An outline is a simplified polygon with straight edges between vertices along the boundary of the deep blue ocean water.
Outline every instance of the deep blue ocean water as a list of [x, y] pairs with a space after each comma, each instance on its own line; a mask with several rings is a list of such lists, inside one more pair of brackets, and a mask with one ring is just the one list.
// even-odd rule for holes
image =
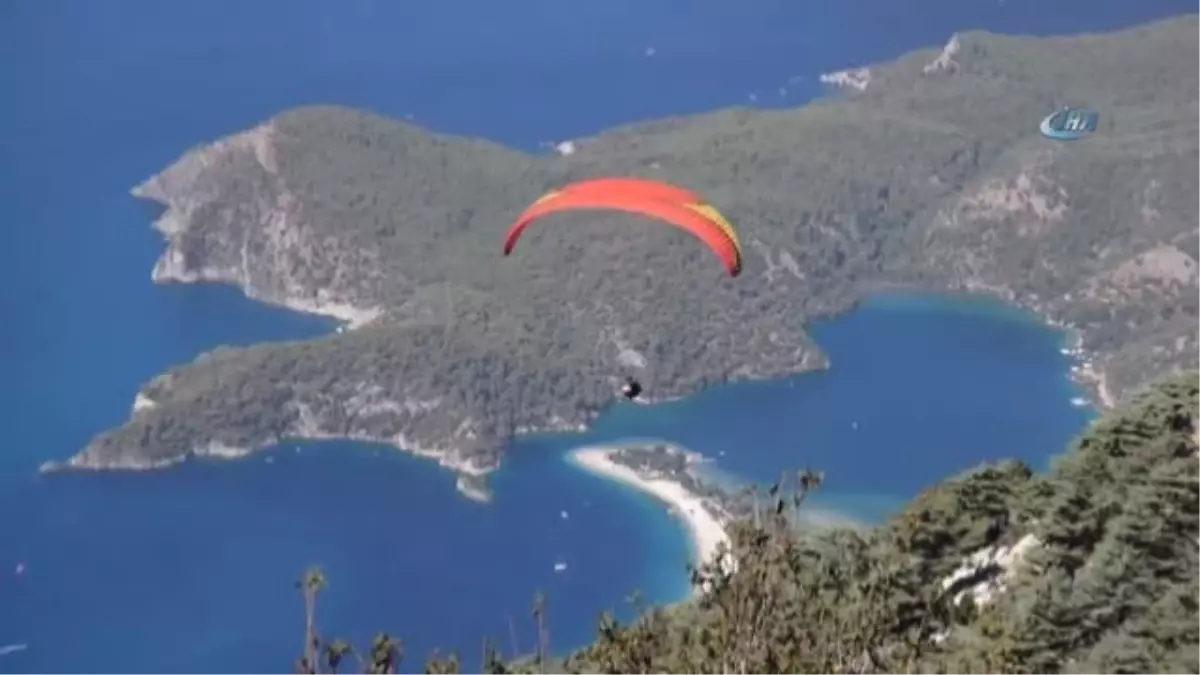
[[[1074, 407], [1059, 335], [1003, 308], [958, 299], [888, 296], [813, 329], [835, 363], [831, 371], [786, 380], [727, 387], [667, 407], [619, 407], [585, 436], [524, 439], [495, 479], [496, 501], [485, 507], [456, 497], [451, 474], [390, 449], [344, 443], [291, 445], [238, 463], [203, 462], [151, 474], [37, 476], [40, 461], [69, 456], [98, 431], [125, 419], [139, 382], [212, 346], [311, 336], [330, 330], [331, 322], [256, 305], [228, 287], [154, 287], [148, 274], [161, 245], [148, 225], [156, 214], [127, 191], [193, 145], [236, 131], [294, 104], [329, 101], [368, 108], [447, 131], [481, 135], [524, 148], [594, 132], [612, 124], [733, 104], [792, 105], [818, 94], [818, 73], [888, 58], [970, 28], [1038, 34], [1110, 29], [1197, 8], [1182, 0], [965, 3], [961, 2], [637, 0], [571, 3], [544, 0], [404, 2], [296, 0], [286, 3], [10, 0], [0, 8], [0, 302], [0, 645], [27, 644], [28, 649], [0, 656], [0, 671], [282, 671], [301, 644], [302, 606], [290, 582], [308, 563], [324, 564], [332, 582], [319, 607], [323, 628], [363, 640], [379, 628], [403, 635], [415, 656], [439, 644], [473, 656], [484, 633], [507, 645], [510, 616], [523, 648], [532, 644], [528, 602], [536, 588], [548, 592], [555, 645], [585, 640], [599, 610], [616, 606], [635, 587], [657, 601], [681, 597], [688, 542], [678, 527], [650, 499], [571, 469], [562, 452], [578, 443], [632, 436], [661, 436], [717, 457], [724, 471], [765, 481], [780, 467], [813, 464], [830, 475], [822, 505], [866, 518], [878, 517], [929, 482], [982, 460], [1014, 455], [1040, 464], [1083, 426], [1090, 412]], [[570, 565], [563, 575], [551, 570], [560, 557]]]

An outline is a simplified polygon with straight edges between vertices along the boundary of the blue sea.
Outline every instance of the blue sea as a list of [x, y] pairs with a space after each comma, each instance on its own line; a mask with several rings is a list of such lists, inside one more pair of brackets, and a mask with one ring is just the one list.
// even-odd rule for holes
[[780, 381], [724, 387], [669, 406], [620, 406], [584, 435], [524, 438], [495, 478], [495, 502], [484, 506], [458, 497], [449, 472], [391, 449], [351, 443], [291, 444], [240, 462], [196, 462], [161, 472], [38, 476], [38, 463], [74, 454], [94, 434], [125, 419], [139, 383], [214, 346], [321, 335], [331, 322], [254, 304], [229, 287], [153, 286], [148, 275], [162, 244], [149, 227], [156, 211], [130, 197], [127, 190], [195, 145], [244, 128], [292, 105], [328, 102], [364, 107], [445, 131], [483, 136], [528, 149], [641, 119], [735, 105], [794, 106], [820, 93], [817, 74], [944, 43], [952, 31], [977, 28], [1030, 35], [1106, 30], [1197, 8], [1181, 0], [1043, 1], [730, 0], [509, 0], [203, 2], [6, 0], [0, 11], [0, 350], [0, 653], [2, 672], [276, 672], [289, 669], [302, 643], [302, 604], [291, 583], [309, 563], [325, 566], [331, 584], [318, 603], [321, 629], [363, 641], [381, 629], [405, 637], [411, 669], [431, 648], [456, 649], [473, 662], [484, 634], [527, 651], [534, 644], [529, 604], [536, 589], [547, 593], [552, 644], [561, 649], [587, 640], [599, 611], [617, 607], [636, 588], [656, 602], [683, 597], [689, 545], [680, 527], [651, 499], [569, 467], [563, 453], [577, 444], [637, 436], [664, 437], [715, 457], [721, 470], [746, 479], [770, 480], [779, 468], [813, 465], [829, 474], [821, 506], [868, 520], [880, 518], [924, 486], [981, 461], [1014, 455], [1040, 465], [1081, 429], [1093, 412], [1073, 405], [1061, 335], [1010, 309], [960, 298], [884, 295], [812, 329], [834, 362], [831, 370]]

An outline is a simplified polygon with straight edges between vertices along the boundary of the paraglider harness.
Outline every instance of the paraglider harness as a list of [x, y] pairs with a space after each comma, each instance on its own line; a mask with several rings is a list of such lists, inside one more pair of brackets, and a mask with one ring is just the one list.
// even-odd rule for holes
[[622, 388], [622, 395], [628, 400], [636, 399], [642, 392], [642, 386], [636, 380], [631, 377], [626, 377], [626, 381]]

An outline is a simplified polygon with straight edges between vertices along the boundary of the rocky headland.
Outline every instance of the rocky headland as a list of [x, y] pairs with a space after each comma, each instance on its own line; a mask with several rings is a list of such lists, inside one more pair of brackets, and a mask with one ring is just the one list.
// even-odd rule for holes
[[[461, 473], [483, 475], [500, 464], [505, 446], [518, 432], [581, 429], [613, 401], [621, 376], [635, 373], [656, 400], [681, 396], [724, 381], [781, 376], [828, 365], [804, 327], [804, 320], [847, 310], [864, 295], [884, 287], [984, 293], [1022, 306], [1078, 335], [1079, 374], [1110, 404], [1164, 373], [1195, 366], [1197, 358], [1197, 21], [1193, 15], [1102, 35], [1032, 39], [966, 31], [943, 46], [830, 77], [840, 87], [827, 98], [788, 111], [737, 109], [631, 125], [572, 142], [572, 152], [532, 155], [483, 140], [434, 134], [407, 123], [341, 107], [315, 106], [286, 111], [253, 128], [192, 150], [133, 190], [165, 209], [154, 225], [167, 242], [152, 275], [156, 283], [225, 282], [264, 302], [337, 317], [345, 329], [317, 340], [215, 349], [144, 384], [128, 422], [98, 435], [72, 459], [45, 468], [152, 468], [195, 456], [237, 456], [292, 438], [355, 438], [389, 443], [435, 459]], [[662, 178], [702, 192], [739, 227], [746, 250], [745, 274], [728, 280], [706, 251], [672, 228], [632, 227], [620, 214], [574, 214], [530, 231], [520, 250], [507, 259], [500, 254], [500, 237], [517, 212], [550, 187], [581, 178], [613, 173]], [[1066, 103], [1100, 109], [1101, 129], [1084, 141], [1060, 144], [1037, 134], [1040, 117]]]

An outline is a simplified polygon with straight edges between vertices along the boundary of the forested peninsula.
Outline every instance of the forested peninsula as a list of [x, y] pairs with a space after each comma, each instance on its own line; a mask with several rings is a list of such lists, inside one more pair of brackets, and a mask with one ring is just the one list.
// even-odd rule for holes
[[[582, 427], [610, 403], [622, 375], [635, 374], [656, 399], [678, 396], [724, 381], [778, 376], [828, 365], [804, 327], [804, 320], [846, 310], [866, 293], [890, 287], [998, 295], [1078, 334], [1087, 378], [1102, 398], [1123, 398], [1158, 376], [1197, 364], [1197, 18], [1188, 16], [1107, 34], [1040, 38], [961, 32], [944, 45], [826, 79], [848, 85], [811, 104], [787, 110], [734, 109], [631, 125], [574, 141], [572, 154], [533, 155], [479, 139], [447, 136], [365, 112], [326, 105], [288, 110], [249, 130], [191, 150], [133, 192], [165, 207], [155, 225], [167, 247], [153, 271], [154, 281], [234, 283], [255, 299], [347, 320], [346, 330], [315, 340], [217, 349], [144, 384], [128, 421], [98, 435], [71, 460], [44, 468], [146, 468], [197, 455], [237, 455], [293, 437], [346, 437], [386, 441], [476, 475], [495, 468], [514, 433]], [[615, 174], [664, 179], [703, 193], [738, 226], [747, 251], [743, 275], [730, 280], [705, 249], [670, 227], [640, 227], [615, 214], [566, 215], [531, 230], [511, 258], [499, 252], [504, 230], [523, 207], [548, 189], [575, 179]], [[1064, 104], [1101, 110], [1098, 132], [1085, 140], [1061, 144], [1038, 135], [1040, 118]]]

